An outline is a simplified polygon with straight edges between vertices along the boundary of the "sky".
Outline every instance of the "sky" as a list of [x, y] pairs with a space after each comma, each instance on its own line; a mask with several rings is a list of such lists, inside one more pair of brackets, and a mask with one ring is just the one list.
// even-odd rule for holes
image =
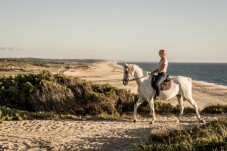
[[121, 61], [132, 61], [155, 62], [160, 59], [158, 53], [159, 49], [165, 49], [167, 53], [167, 57], [170, 62], [227, 62], [227, 0], [0, 0], [0, 58], [10, 57], [17, 58], [25, 57], [63, 59], [101, 59]]

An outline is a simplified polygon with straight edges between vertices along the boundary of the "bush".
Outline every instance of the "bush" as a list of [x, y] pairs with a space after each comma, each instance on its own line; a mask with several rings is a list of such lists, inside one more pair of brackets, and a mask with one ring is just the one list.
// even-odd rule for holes
[[224, 106], [217, 104], [219, 105], [209, 106], [203, 109], [202, 113], [207, 113], [218, 114], [222, 114], [227, 113], [227, 105], [224, 105]]
[[47, 71], [43, 71], [42, 73], [36, 74], [31, 73], [18, 75], [14, 77], [4, 77], [0, 78], [0, 105], [8, 107], [27, 111], [38, 112], [48, 112], [52, 111], [61, 114], [68, 114], [66, 113], [81, 115], [97, 115], [105, 112], [108, 114], [118, 114], [118, 112], [132, 111], [135, 100], [135, 95], [131, 94], [124, 90], [120, 90], [107, 84], [100, 85], [85, 81], [78, 78], [68, 77], [61, 74], [56, 74], [54, 75]]
[[168, 132], [161, 134], [152, 134], [148, 142], [145, 144], [139, 146], [139, 150], [154, 151], [152, 150], [167, 151], [165, 150], [171, 151], [182, 150], [199, 151], [220, 150], [226, 150], [227, 148], [227, 117], [223, 117], [223, 118], [218, 119], [200, 127], [195, 127], [190, 129], [184, 130], [172, 130]]

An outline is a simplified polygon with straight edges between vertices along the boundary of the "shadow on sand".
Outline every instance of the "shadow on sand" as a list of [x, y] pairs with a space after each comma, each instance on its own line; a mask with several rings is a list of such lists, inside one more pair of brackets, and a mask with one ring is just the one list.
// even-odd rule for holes
[[95, 150], [104, 151], [129, 151], [137, 149], [138, 145], [144, 143], [149, 139], [150, 135], [151, 128], [140, 128], [136, 129], [131, 129], [127, 131], [124, 131], [124, 133], [119, 133], [119, 135], [111, 137], [106, 137], [92, 138], [94, 139], [88, 138], [84, 138], [87, 139], [92, 145], [95, 141], [95, 144], [104, 144], [93, 148], [88, 149], [84, 149], [82, 150], [89, 151]]

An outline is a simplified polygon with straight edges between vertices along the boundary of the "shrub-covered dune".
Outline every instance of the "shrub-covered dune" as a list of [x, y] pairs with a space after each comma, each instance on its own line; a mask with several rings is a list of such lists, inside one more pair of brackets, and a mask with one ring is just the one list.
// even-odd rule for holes
[[133, 107], [136, 96], [130, 93], [125, 90], [118, 89], [107, 84], [102, 85], [96, 84], [82, 80], [78, 78], [73, 77], [69, 77], [59, 74], [52, 74], [48, 71], [44, 71], [38, 74], [21, 74], [14, 77], [0, 77], [0, 106], [4, 106], [12, 108], [17, 109], [36, 112], [42, 111], [47, 112], [54, 112], [64, 114], [92, 115], [96, 115], [105, 112], [108, 114], [113, 114], [131, 111]]

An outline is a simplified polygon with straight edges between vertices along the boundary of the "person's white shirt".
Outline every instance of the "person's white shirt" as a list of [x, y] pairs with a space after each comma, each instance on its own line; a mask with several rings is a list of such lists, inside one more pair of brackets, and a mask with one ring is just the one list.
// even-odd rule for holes
[[167, 61], [166, 57], [162, 57], [159, 63], [158, 73], [165, 72], [166, 74], [167, 70], [168, 64], [168, 59]]

